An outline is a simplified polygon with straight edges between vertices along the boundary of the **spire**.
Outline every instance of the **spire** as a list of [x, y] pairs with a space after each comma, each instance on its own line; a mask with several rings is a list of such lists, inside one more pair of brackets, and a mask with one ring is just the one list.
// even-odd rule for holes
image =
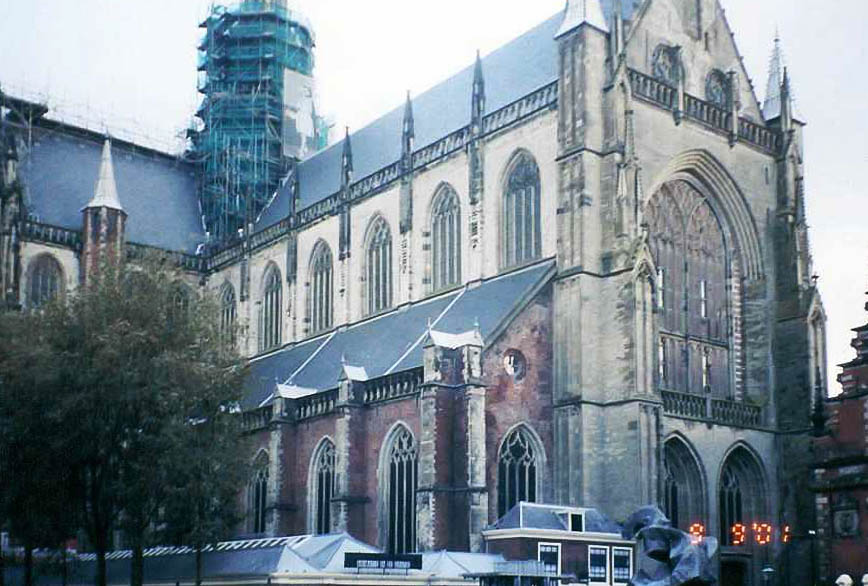
[[123, 209], [120, 203], [115, 179], [111, 151], [111, 144], [108, 138], [104, 142], [101, 161], [98, 178], [93, 197], [84, 209], [91, 208], [99, 208], [103, 207], [123, 211]]
[[567, 3], [562, 23], [555, 37], [557, 39], [573, 31], [583, 24], [587, 24], [592, 26], [603, 32], [608, 33], [609, 29], [606, 22], [600, 0], [568, 0]]
[[782, 106], [784, 97], [782, 92], [785, 82], [787, 83], [788, 98], [794, 117], [799, 118], [795, 111], [794, 104], [794, 97], [791, 84], [787, 74], [785, 57], [783, 51], [780, 35], [776, 33], [772, 52], [769, 62], [769, 73], [765, 97], [762, 109], [764, 118], [769, 121], [782, 115]]
[[472, 115], [471, 113], [472, 122], [481, 124], [482, 118], [485, 111], [485, 87], [482, 63], [479, 51], [477, 49], [476, 59], [474, 67], [473, 85], [472, 92]]
[[346, 127], [341, 164], [341, 184], [342, 188], [348, 187], [351, 181], [353, 170], [353, 161], [350, 137], [348, 127]]
[[402, 154], [405, 158], [412, 153], [413, 147], [413, 141], [415, 137], [414, 118], [411, 99], [409, 90], [408, 90], [405, 104], [402, 135]]

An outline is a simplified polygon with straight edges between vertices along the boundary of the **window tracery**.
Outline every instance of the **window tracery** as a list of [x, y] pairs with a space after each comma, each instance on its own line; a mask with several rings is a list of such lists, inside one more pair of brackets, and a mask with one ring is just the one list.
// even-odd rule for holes
[[282, 335], [281, 329], [282, 317], [282, 288], [280, 271], [273, 265], [268, 268], [265, 275], [260, 312], [260, 323], [259, 350], [264, 351], [280, 346]]
[[731, 331], [734, 327], [731, 308], [740, 302], [730, 287], [730, 274], [741, 274], [737, 267], [738, 259], [732, 255], [720, 221], [709, 201], [691, 185], [683, 180], [666, 183], [646, 204], [645, 217], [649, 230], [649, 242], [658, 270], [658, 311], [660, 315], [660, 343], [666, 345], [666, 364], [658, 366], [658, 384], [668, 390], [699, 393], [709, 388], [714, 395], [727, 398], [734, 394], [730, 384], [730, 374], [733, 363]]
[[523, 426], [511, 431], [501, 446], [498, 461], [498, 517], [502, 517], [520, 501], [537, 502], [539, 463], [540, 454], [535, 441], [528, 431]]
[[366, 268], [367, 314], [373, 314], [391, 307], [393, 291], [392, 278], [392, 241], [389, 226], [382, 217], [378, 217], [371, 228], [366, 249]]
[[30, 277], [28, 302], [31, 308], [36, 308], [56, 298], [62, 293], [63, 275], [61, 267], [54, 257], [49, 254], [42, 254], [33, 261]]
[[335, 471], [335, 447], [331, 441], [327, 440], [322, 443], [314, 457], [313, 492], [312, 504], [315, 508], [313, 527], [315, 534], [325, 534], [331, 532], [331, 501], [334, 495]]
[[234, 288], [230, 283], [226, 283], [221, 291], [220, 302], [221, 319], [220, 324], [220, 331], [223, 336], [234, 338], [234, 331], [237, 315], [237, 306]]
[[388, 521], [387, 542], [389, 553], [401, 554], [414, 551], [416, 546], [416, 509], [417, 469], [417, 450], [413, 436], [407, 428], [400, 426], [393, 434], [389, 444], [387, 464], [387, 482], [384, 502], [387, 507], [387, 517]]
[[740, 541], [743, 537], [744, 531], [751, 523], [763, 521], [767, 512], [766, 505], [765, 487], [761, 467], [754, 456], [744, 446], [739, 446], [728, 455], [722, 470], [718, 489], [721, 544], [728, 546], [744, 545]]
[[432, 261], [432, 282], [433, 290], [437, 291], [459, 283], [461, 279], [461, 243], [460, 220], [460, 204], [457, 196], [451, 188], [444, 186], [436, 196], [432, 208], [431, 235]]
[[521, 152], [514, 159], [510, 166], [504, 189], [502, 233], [503, 237], [502, 264], [505, 268], [516, 266], [540, 257], [542, 253], [541, 240], [540, 207], [540, 193], [541, 189], [539, 169], [533, 158], [527, 153]]
[[268, 470], [268, 459], [266, 455], [262, 454], [257, 459], [254, 465], [253, 472], [248, 482], [247, 491], [247, 509], [248, 527], [251, 533], [259, 534], [266, 532], [267, 508], [267, 498], [269, 471]]
[[330, 329], [333, 324], [333, 262], [330, 247], [324, 242], [320, 241], [315, 247], [312, 256], [310, 282], [311, 292], [310, 297], [311, 303], [309, 319], [312, 333]]

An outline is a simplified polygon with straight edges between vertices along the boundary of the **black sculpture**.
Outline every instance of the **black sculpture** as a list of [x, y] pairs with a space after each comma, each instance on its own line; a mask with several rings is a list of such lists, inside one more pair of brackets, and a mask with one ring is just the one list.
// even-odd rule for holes
[[717, 583], [715, 556], [718, 549], [717, 539], [705, 537], [700, 540], [696, 540], [686, 533], [672, 526], [665, 514], [656, 507], [648, 506], [638, 510], [625, 523], [622, 534], [626, 539], [635, 539], [639, 547], [638, 561], [632, 582], [633, 586], [712, 586]]

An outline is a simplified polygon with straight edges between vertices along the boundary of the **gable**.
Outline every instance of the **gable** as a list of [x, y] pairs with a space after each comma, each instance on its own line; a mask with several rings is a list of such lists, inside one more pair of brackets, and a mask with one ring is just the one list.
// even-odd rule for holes
[[716, 70], [725, 73], [733, 69], [738, 73], [742, 116], [758, 122], [763, 122], [760, 105], [750, 82], [750, 77], [744, 66], [723, 9], [718, 0], [647, 0], [636, 16], [636, 20], [628, 36], [626, 49], [628, 66], [643, 73], [652, 74], [655, 49], [662, 44], [682, 47], [682, 56], [686, 71], [685, 92], [703, 100], [707, 99], [706, 85], [710, 74]]

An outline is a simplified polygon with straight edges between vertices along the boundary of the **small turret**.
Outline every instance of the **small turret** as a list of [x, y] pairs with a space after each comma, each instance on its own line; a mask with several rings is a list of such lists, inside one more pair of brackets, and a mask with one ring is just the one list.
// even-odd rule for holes
[[481, 125], [485, 110], [485, 85], [481, 58], [478, 50], [474, 67], [474, 72], [472, 94], [471, 125], [477, 129], [481, 129]]
[[353, 170], [353, 160], [351, 142], [348, 127], [345, 128], [345, 139], [343, 145], [341, 164], [341, 185], [342, 189], [347, 188], [351, 182]]
[[120, 203], [111, 152], [111, 141], [107, 138], [104, 142], [99, 170], [93, 196], [86, 206], [82, 208], [83, 220], [82, 282], [87, 282], [88, 278], [99, 270], [100, 264], [105, 260], [120, 260], [121, 256], [127, 215]]
[[415, 129], [412, 101], [408, 90], [405, 105], [402, 132], [402, 160], [406, 160], [412, 154], [415, 135]]
[[339, 213], [339, 260], [344, 260], [350, 257], [350, 233], [351, 229], [350, 220], [349, 189], [352, 180], [353, 170], [353, 160], [351, 143], [348, 126], [345, 131], [341, 163], [341, 191]]

